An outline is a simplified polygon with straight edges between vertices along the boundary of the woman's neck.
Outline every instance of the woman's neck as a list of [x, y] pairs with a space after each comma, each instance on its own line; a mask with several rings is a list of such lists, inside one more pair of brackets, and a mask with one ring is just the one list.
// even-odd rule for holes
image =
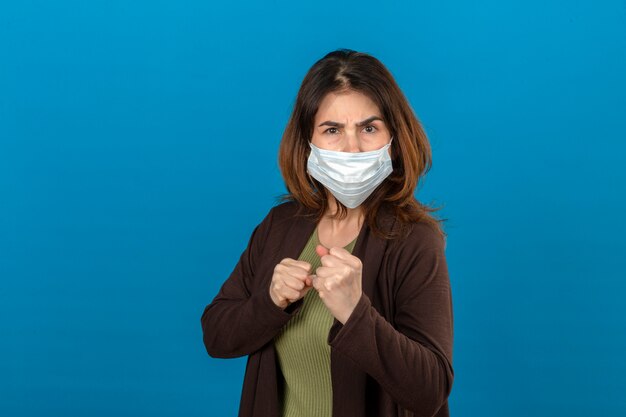
[[323, 220], [327, 222], [333, 232], [343, 230], [347, 228], [353, 228], [360, 229], [364, 219], [363, 210], [361, 206], [354, 208], [347, 208], [347, 216], [342, 220], [329, 218], [330, 215], [334, 214], [337, 210], [337, 204], [333, 195], [329, 193], [328, 207]]

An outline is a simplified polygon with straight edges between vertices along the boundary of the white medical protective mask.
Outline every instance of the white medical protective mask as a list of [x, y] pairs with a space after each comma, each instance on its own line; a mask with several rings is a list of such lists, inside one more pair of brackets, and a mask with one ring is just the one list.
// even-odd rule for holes
[[361, 152], [345, 152], [322, 149], [309, 142], [311, 150], [307, 163], [307, 169], [310, 175], [324, 185], [333, 195], [336, 199], [349, 208], [356, 208], [394, 171], [388, 149], [393, 139], [392, 137], [389, 142], [381, 148], [373, 151]]

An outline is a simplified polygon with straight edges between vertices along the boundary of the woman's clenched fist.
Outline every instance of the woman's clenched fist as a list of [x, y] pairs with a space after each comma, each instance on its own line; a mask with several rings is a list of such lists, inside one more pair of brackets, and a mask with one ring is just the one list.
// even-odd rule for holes
[[308, 291], [312, 288], [312, 279], [309, 273], [311, 269], [311, 264], [307, 262], [289, 258], [285, 258], [275, 266], [269, 291], [272, 299], [275, 304], [283, 310], [290, 304], [305, 296]]
[[312, 285], [318, 292], [320, 298], [334, 317], [343, 324], [348, 320], [362, 296], [362, 264], [361, 260], [342, 247], [333, 247], [329, 249], [320, 244], [316, 248], [316, 253], [320, 256], [322, 265], [318, 267], [312, 281]]

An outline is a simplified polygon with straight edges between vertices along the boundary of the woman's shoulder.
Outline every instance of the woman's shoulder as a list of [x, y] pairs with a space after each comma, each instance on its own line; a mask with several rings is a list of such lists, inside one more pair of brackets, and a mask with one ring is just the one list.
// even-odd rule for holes
[[[412, 222], [407, 225], [407, 232], [404, 238], [398, 239], [388, 248], [389, 264], [393, 265], [395, 275], [399, 277], [417, 277], [421, 276], [424, 280], [428, 279], [429, 273], [443, 267], [446, 261], [445, 248], [446, 244], [445, 239], [435, 226], [427, 222], [421, 221], [419, 222]], [[399, 278], [398, 283], [414, 282], [422, 285], [420, 279], [416, 278], [416, 281]], [[416, 271], [421, 271], [418, 275], [412, 273]]]
[[403, 250], [407, 250], [417, 252], [421, 252], [430, 250], [441, 251], [445, 251], [446, 241], [445, 237], [437, 227], [429, 222], [425, 221], [417, 221], [404, 224], [405, 231], [401, 238], [397, 239], [396, 242], [397, 247]]
[[304, 211], [298, 202], [288, 201], [270, 207], [263, 219], [259, 225], [266, 233], [275, 232], [279, 232], [283, 229], [289, 229], [299, 213], [306, 212], [305, 208]]
[[293, 200], [289, 200], [275, 205], [269, 210], [268, 216], [271, 216], [274, 220], [283, 221], [289, 221], [293, 220], [297, 217], [304, 217], [315, 216], [312, 210], [306, 207], [297, 201]]
[[282, 203], [272, 206], [270, 210], [270, 214], [272, 214], [277, 217], [281, 218], [288, 217], [293, 215], [297, 212], [299, 207], [299, 203], [295, 201], [287, 201]]

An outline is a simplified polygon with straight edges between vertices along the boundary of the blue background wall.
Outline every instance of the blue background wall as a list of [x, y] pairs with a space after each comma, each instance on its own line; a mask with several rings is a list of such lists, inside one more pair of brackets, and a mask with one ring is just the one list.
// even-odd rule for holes
[[553, 416], [626, 415], [626, 292], [624, 256], [626, 249], [626, 1], [537, 1], [321, 2], [305, 5], [292, 2], [122, 1], [3, 1], [0, 18], [0, 416], [236, 416], [246, 358], [223, 360], [208, 357], [201, 340], [200, 316], [234, 266], [252, 231], [284, 189], [276, 161], [279, 140], [302, 77], [314, 62], [332, 49], [346, 47], [372, 53], [387, 65], [410, 100], [433, 142], [434, 167], [416, 194], [422, 201], [445, 205], [438, 215], [447, 218], [448, 258], [455, 310], [454, 385], [449, 404], [454, 416]]

